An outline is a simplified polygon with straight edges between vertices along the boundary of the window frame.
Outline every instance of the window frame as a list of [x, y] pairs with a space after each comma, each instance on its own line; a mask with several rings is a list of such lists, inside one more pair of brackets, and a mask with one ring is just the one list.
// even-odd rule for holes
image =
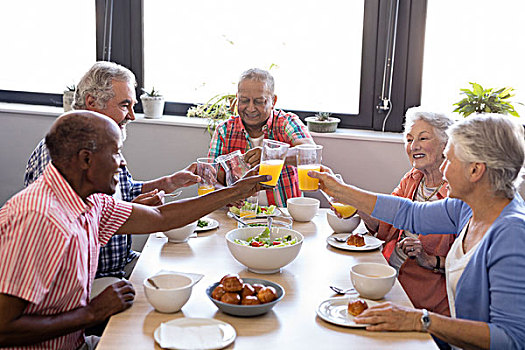
[[[419, 105], [421, 97], [421, 88], [424, 38], [427, 0], [399, 0], [399, 6], [391, 101], [393, 107], [386, 125], [385, 131], [402, 132], [403, 117], [407, 108]], [[393, 0], [365, 0], [359, 114], [333, 114], [341, 119], [340, 128], [370, 129], [380, 131], [386, 114], [377, 108], [381, 92], [389, 9]], [[103, 58], [104, 28], [104, 12], [106, 4], [113, 2], [113, 16], [111, 60], [129, 68], [135, 73], [137, 81], [137, 96], [139, 96], [146, 72], [144, 71], [143, 0], [94, 0], [96, 4], [96, 56], [98, 61]], [[21, 91], [0, 90], [0, 101], [7, 102], [62, 106], [61, 94], [55, 94]], [[164, 114], [184, 115], [192, 103], [166, 101]], [[298, 114], [302, 119], [315, 113], [311, 111], [289, 110], [282, 106], [288, 111]], [[139, 113], [143, 111], [140, 101], [135, 109]]]

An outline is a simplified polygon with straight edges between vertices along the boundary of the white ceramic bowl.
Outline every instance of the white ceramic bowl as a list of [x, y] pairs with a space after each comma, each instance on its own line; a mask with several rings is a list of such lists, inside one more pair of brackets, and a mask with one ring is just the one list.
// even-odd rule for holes
[[191, 223], [184, 226], [166, 231], [163, 233], [168, 237], [168, 241], [174, 243], [182, 243], [187, 242], [191, 234], [193, 233], [197, 226], [198, 221], [196, 221]]
[[157, 290], [146, 278], [143, 283], [144, 291], [147, 299], [150, 303], [158, 312], [165, 313], [173, 313], [179, 311], [184, 306], [191, 296], [192, 286], [197, 282], [186, 275], [182, 274], [169, 272], [170, 273], [163, 273], [150, 277], [159, 288]]
[[355, 215], [349, 218], [345, 219], [338, 218], [330, 209], [327, 213], [327, 220], [330, 226], [334, 231], [336, 233], [349, 233], [356, 229], [359, 224], [360, 224], [361, 220], [359, 216]]
[[304, 222], [311, 221], [313, 217], [317, 214], [319, 208], [320, 202], [318, 199], [306, 197], [295, 197], [287, 200], [287, 207], [288, 211], [292, 217], [295, 221]]
[[287, 265], [295, 259], [301, 248], [304, 238], [302, 234], [294, 230], [286, 228], [273, 228], [271, 236], [273, 238], [282, 237], [287, 235], [291, 235], [298, 241], [293, 245], [271, 248], [254, 247], [238, 244], [233, 241], [236, 239], [246, 240], [263, 232], [264, 227], [246, 227], [244, 228], [239, 228], [229, 231], [226, 235], [227, 245], [231, 253], [236, 260], [247, 267], [251, 271], [256, 273], [267, 274], [279, 272], [281, 268]]
[[396, 270], [392, 267], [388, 265], [379, 263], [360, 263], [351, 267], [350, 272], [351, 281], [356, 290], [362, 297], [370, 299], [381, 299], [390, 291], [395, 281], [396, 275]]

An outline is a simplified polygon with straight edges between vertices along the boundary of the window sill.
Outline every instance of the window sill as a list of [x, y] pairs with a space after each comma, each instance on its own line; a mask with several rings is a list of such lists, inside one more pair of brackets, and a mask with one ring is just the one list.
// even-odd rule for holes
[[[396, 143], [403, 143], [403, 135], [399, 133], [381, 132], [368, 130], [350, 129], [343, 129], [339, 128], [335, 133], [321, 133], [311, 132], [312, 136], [317, 139], [342, 139], [385, 142]], [[7, 113], [31, 115], [36, 115], [52, 117], [57, 117], [63, 113], [63, 109], [59, 107], [46, 106], [5, 103], [0, 103], [0, 113]], [[161, 125], [206, 128], [208, 124], [206, 119], [198, 118], [189, 118], [182, 116], [165, 115], [161, 118], [157, 119], [145, 119], [143, 114], [136, 114], [137, 119], [133, 123]]]

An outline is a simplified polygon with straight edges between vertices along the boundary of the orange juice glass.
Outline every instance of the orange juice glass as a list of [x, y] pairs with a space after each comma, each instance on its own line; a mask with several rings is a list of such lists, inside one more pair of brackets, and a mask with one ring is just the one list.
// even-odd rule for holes
[[243, 203], [243, 204], [240, 209], [240, 214], [238, 215], [242, 218], [252, 218], [256, 217], [257, 213], [258, 201], [258, 197], [257, 195], [246, 198]]
[[313, 170], [320, 171], [322, 155], [322, 150], [323, 146], [319, 145], [307, 144], [296, 146], [297, 152], [297, 163], [299, 182], [299, 189], [302, 191], [314, 191], [318, 190], [319, 186], [319, 180], [315, 178], [308, 176], [308, 171]]
[[350, 205], [340, 203], [336, 202], [331, 202], [333, 203], [330, 203], [335, 209], [343, 218], [348, 218], [354, 215], [357, 211], [357, 209]]
[[198, 191], [198, 195], [200, 196], [214, 191], [215, 189], [216, 188], [212, 185], [204, 185], [200, 186], [199, 184]]
[[267, 139], [263, 139], [263, 148], [261, 157], [261, 161], [259, 171], [259, 175], [272, 175], [272, 180], [265, 182], [261, 183], [269, 187], [275, 187], [278, 181], [281, 172], [284, 165], [285, 160], [289, 147], [289, 145], [285, 143], [273, 140]]
[[284, 165], [284, 160], [273, 159], [266, 161], [260, 163], [259, 175], [272, 175], [272, 180], [265, 182], [261, 183], [272, 187], [276, 186], [278, 180], [281, 172]]
[[197, 159], [197, 169], [196, 173], [201, 177], [201, 181], [199, 182], [197, 191], [199, 196], [209, 193], [215, 190], [214, 186], [217, 181], [217, 173], [218, 165], [213, 158], [202, 157]]

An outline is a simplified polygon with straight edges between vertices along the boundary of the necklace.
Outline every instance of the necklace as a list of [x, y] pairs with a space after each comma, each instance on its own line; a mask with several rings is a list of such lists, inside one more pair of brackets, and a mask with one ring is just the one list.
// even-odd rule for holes
[[430, 200], [433, 196], [437, 194], [440, 189], [441, 189], [445, 182], [446, 181], [442, 180], [438, 187], [435, 188], [435, 189], [430, 195], [426, 196], [424, 192], [425, 182], [425, 178], [423, 177], [420, 183], [420, 184], [419, 188], [421, 197], [423, 198], [425, 202]]

